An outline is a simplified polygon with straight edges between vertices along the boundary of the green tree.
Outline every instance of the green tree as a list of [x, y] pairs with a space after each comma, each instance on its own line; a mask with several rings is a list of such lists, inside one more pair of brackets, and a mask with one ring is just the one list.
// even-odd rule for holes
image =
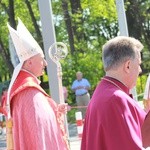
[[[53, 12], [56, 34], [57, 41], [61, 41], [67, 44], [69, 50], [69, 54], [66, 59], [62, 61], [63, 79], [63, 83], [69, 90], [72, 83], [75, 78], [75, 74], [78, 70], [82, 71], [85, 77], [88, 78], [92, 86], [91, 95], [100, 78], [105, 74], [102, 67], [101, 54], [101, 48], [104, 43], [109, 39], [114, 37], [118, 35], [118, 25], [116, 7], [115, 0], [99, 0], [95, 1], [89, 0], [62, 0], [60, 1], [56, 0], [52, 0], [52, 4]], [[43, 49], [43, 44], [41, 34], [41, 27], [40, 16], [38, 6], [38, 1], [32, 0], [1, 0], [0, 3], [0, 55], [0, 82], [7, 80], [9, 80], [13, 70], [13, 66], [11, 62], [8, 43], [8, 30], [6, 25], [8, 21], [12, 27], [16, 28], [17, 21], [17, 17], [21, 18], [21, 19], [41, 46]], [[149, 63], [150, 59], [150, 40], [149, 42], [150, 37], [149, 30], [150, 26], [149, 19], [150, 2], [146, 0], [126, 0], [125, 4], [129, 33], [129, 35], [139, 39], [144, 43], [145, 48], [142, 54], [143, 60], [142, 66], [144, 73], [150, 72], [150, 68]], [[41, 83], [45, 86], [44, 82], [48, 80], [47, 76], [45, 75]], [[73, 95], [70, 89], [70, 99], [73, 99]]]

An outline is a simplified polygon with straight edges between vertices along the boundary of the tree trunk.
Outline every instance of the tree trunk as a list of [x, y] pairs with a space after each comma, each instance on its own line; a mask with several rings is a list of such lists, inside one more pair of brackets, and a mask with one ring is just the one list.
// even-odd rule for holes
[[8, 54], [7, 54], [2, 42], [0, 38], [0, 54], [2, 55], [3, 59], [3, 61], [4, 59], [8, 67], [11, 74], [13, 73], [13, 68], [14, 68], [10, 60], [10, 58]]
[[66, 0], [62, 0], [62, 5], [64, 16], [64, 18], [67, 30], [70, 47], [71, 53], [72, 55], [75, 51], [74, 42], [74, 36], [72, 28], [72, 24], [70, 15], [69, 14], [68, 8], [68, 4]]
[[80, 41], [84, 40], [84, 35], [85, 37], [84, 33], [83, 22], [83, 17], [82, 19], [83, 13], [83, 11], [81, 5], [80, 0], [70, 0], [72, 15], [73, 13], [73, 19], [72, 17], [73, 23], [73, 31], [76, 38], [79, 43]]
[[29, 0], [25, 0], [25, 2], [29, 11], [31, 18], [32, 21], [35, 29], [36, 30], [37, 38], [38, 41], [40, 46], [43, 48], [42, 35], [38, 25], [36, 21], [36, 18], [35, 17], [30, 3]]
[[[0, 1], [0, 3], [6, 12], [7, 12], [8, 16], [8, 20], [10, 24], [13, 28], [16, 28], [16, 24], [14, 10], [14, 2], [13, 0], [9, 0], [9, 4], [8, 9], [5, 4]], [[11, 61], [10, 56], [6, 49], [5, 49], [1, 38], [0, 41], [0, 52], [2, 56], [4, 61], [5, 61], [9, 69], [9, 71], [12, 75], [13, 71], [13, 67], [14, 68]]]
[[130, 4], [127, 9], [127, 19], [128, 25], [129, 35], [138, 39], [141, 39], [142, 33], [142, 18], [140, 14], [140, 7], [138, 2], [136, 1], [138, 0], [129, 0]]
[[9, 21], [11, 26], [15, 29], [16, 29], [16, 23], [15, 19], [14, 6], [14, 1], [13, 0], [9, 0], [9, 8], [7, 12], [9, 17], [9, 18], [8, 22]]

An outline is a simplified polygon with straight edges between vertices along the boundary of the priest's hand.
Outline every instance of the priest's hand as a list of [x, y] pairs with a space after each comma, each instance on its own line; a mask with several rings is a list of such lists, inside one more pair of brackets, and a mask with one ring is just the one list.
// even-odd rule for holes
[[58, 111], [64, 114], [66, 114], [69, 108], [68, 104], [66, 103], [62, 103], [64, 104], [58, 104]]

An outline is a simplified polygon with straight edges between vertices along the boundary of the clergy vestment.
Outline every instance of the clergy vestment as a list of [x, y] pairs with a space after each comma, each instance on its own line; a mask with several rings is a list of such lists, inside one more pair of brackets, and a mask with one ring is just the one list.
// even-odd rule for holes
[[144, 123], [142, 127], [142, 135], [143, 145], [145, 148], [150, 147], [150, 111], [149, 111], [146, 116]]
[[144, 95], [144, 99], [148, 106], [148, 110], [149, 110], [146, 116], [144, 123], [142, 127], [142, 133], [143, 145], [146, 149], [146, 147], [150, 147], [150, 106], [148, 105], [150, 102], [149, 103], [150, 99], [150, 73], [149, 76], [148, 76], [145, 88]]
[[12, 88], [10, 96], [11, 111], [13, 123], [13, 127], [14, 149], [17, 150], [68, 150], [67, 146], [68, 146], [65, 133], [62, 119], [62, 115], [58, 110], [57, 104], [53, 101], [39, 85], [38, 83], [38, 79], [29, 73], [24, 71], [21, 71], [18, 76]]
[[89, 104], [86, 114], [82, 140], [81, 146], [81, 150], [142, 150], [141, 128], [143, 121], [145, 117], [145, 113], [138, 105], [136, 101], [132, 99], [129, 95], [129, 91], [127, 87], [117, 80], [109, 77], [104, 77], [96, 89]]

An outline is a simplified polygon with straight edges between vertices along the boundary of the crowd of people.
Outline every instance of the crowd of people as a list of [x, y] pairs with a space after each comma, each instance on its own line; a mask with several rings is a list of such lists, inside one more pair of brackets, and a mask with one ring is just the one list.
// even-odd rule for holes
[[[143, 44], [137, 39], [130, 37], [118, 36], [105, 43], [102, 49], [102, 58], [105, 75], [101, 80], [94, 91], [94, 93], [90, 96], [89, 92], [91, 85], [87, 78], [83, 78], [83, 74], [80, 70], [76, 72], [76, 79], [72, 82], [71, 89], [75, 95], [78, 111], [81, 111], [85, 120], [81, 146], [81, 150], [139, 150], [150, 149], [150, 73], [147, 79], [144, 94], [144, 99], [145, 109], [142, 109], [133, 98], [129, 91], [136, 86], [137, 79], [142, 70], [140, 66], [142, 61], [141, 58], [141, 52], [143, 48]], [[12, 131], [13, 135], [13, 144], [15, 150], [22, 150], [26, 149], [35, 150], [70, 150], [69, 145], [65, 129], [64, 116], [67, 111], [67, 103], [68, 91], [66, 87], [63, 87], [64, 97], [66, 103], [62, 104], [57, 104], [44, 90], [40, 85], [38, 77], [43, 75], [47, 63], [44, 57], [44, 54], [41, 48], [32, 36], [20, 19], [18, 21], [17, 31], [8, 25], [9, 32], [15, 47], [19, 60], [19, 64], [15, 67], [8, 90], [4, 90], [1, 99], [0, 113], [2, 113], [6, 116], [7, 120], [11, 120], [13, 123]]]

